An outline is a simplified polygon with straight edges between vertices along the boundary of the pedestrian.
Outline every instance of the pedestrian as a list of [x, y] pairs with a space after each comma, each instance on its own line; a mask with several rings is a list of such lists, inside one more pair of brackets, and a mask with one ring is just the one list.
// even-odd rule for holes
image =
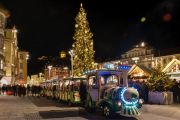
[[148, 95], [149, 91], [148, 87], [145, 82], [144, 80], [142, 84], [143, 86], [143, 92], [144, 90], [143, 94], [144, 92], [143, 98], [145, 103], [148, 103]]
[[23, 97], [26, 96], [26, 89], [24, 85], [22, 85], [22, 93]]
[[27, 86], [27, 90], [26, 88], [27, 92], [27, 96], [31, 95], [30, 94], [30, 88], [31, 88], [29, 84]]
[[19, 84], [18, 89], [18, 96], [21, 97], [23, 89], [21, 84], [20, 86]]
[[180, 81], [178, 81], [178, 86], [177, 91], [178, 101], [176, 102], [180, 103]]
[[174, 103], [177, 103], [178, 101], [178, 88], [179, 90], [178, 85], [178, 81], [177, 83], [176, 79], [174, 79], [175, 84], [174, 85], [172, 88], [173, 96]]
[[3, 96], [5, 93], [6, 89], [6, 85], [4, 84], [3, 83], [2, 90]]
[[32, 96], [34, 96], [36, 92], [35, 91], [35, 85], [32, 85], [31, 92], [32, 92]]
[[80, 93], [81, 105], [84, 106], [85, 106], [85, 104], [87, 92], [86, 84], [82, 81], [80, 83]]
[[37, 88], [37, 92], [38, 96], [41, 96], [41, 93], [42, 89], [40, 85], [38, 85]]
[[16, 96], [17, 96], [17, 86], [15, 84], [12, 86], [13, 90], [13, 95]]

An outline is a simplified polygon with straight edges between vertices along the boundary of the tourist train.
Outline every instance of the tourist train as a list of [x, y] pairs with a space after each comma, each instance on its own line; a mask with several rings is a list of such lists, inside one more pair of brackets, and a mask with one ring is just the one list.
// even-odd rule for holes
[[126, 116], [131, 117], [136, 116], [140, 114], [140, 109], [143, 103], [143, 99], [139, 99], [139, 94], [137, 90], [135, 88], [125, 85], [122, 80], [123, 72], [118, 70], [107, 70], [101, 69], [103, 70], [96, 70], [88, 71], [84, 73], [84, 77], [71, 77], [63, 79], [49, 80], [41, 84], [44, 88], [44, 94], [48, 97], [54, 98], [58, 100], [67, 102], [69, 105], [73, 104], [77, 104], [81, 103], [80, 90], [80, 86], [83, 82], [85, 86], [85, 90], [87, 94], [85, 95], [86, 99], [84, 104], [85, 108], [89, 111], [95, 111], [96, 109], [100, 109], [106, 117], [110, 117], [111, 116], [115, 113], [117, 113], [123, 116]]

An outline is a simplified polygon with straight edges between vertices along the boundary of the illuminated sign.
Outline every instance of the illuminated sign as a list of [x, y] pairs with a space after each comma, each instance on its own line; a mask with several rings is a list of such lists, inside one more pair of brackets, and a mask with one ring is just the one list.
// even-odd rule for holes
[[118, 67], [120, 70], [130, 70], [131, 66], [126, 65], [122, 65]]

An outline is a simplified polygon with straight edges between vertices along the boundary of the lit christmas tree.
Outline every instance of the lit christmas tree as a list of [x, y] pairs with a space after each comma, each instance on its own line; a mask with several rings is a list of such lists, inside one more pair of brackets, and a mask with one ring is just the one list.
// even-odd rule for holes
[[72, 46], [73, 48], [74, 58], [73, 62], [74, 76], [81, 76], [83, 72], [88, 70], [92, 70], [94, 65], [94, 54], [93, 45], [93, 41], [92, 37], [93, 35], [90, 30], [88, 21], [87, 20], [85, 9], [83, 7], [81, 2], [81, 5], [80, 10], [75, 19], [76, 23], [75, 26], [75, 33], [73, 37], [73, 38], [75, 41], [73, 45]]

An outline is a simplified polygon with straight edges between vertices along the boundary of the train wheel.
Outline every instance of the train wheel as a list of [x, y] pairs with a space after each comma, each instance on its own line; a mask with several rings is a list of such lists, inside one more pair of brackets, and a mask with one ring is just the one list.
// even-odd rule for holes
[[109, 118], [110, 117], [112, 116], [112, 111], [109, 105], [105, 105], [103, 108], [103, 112], [104, 116]]

